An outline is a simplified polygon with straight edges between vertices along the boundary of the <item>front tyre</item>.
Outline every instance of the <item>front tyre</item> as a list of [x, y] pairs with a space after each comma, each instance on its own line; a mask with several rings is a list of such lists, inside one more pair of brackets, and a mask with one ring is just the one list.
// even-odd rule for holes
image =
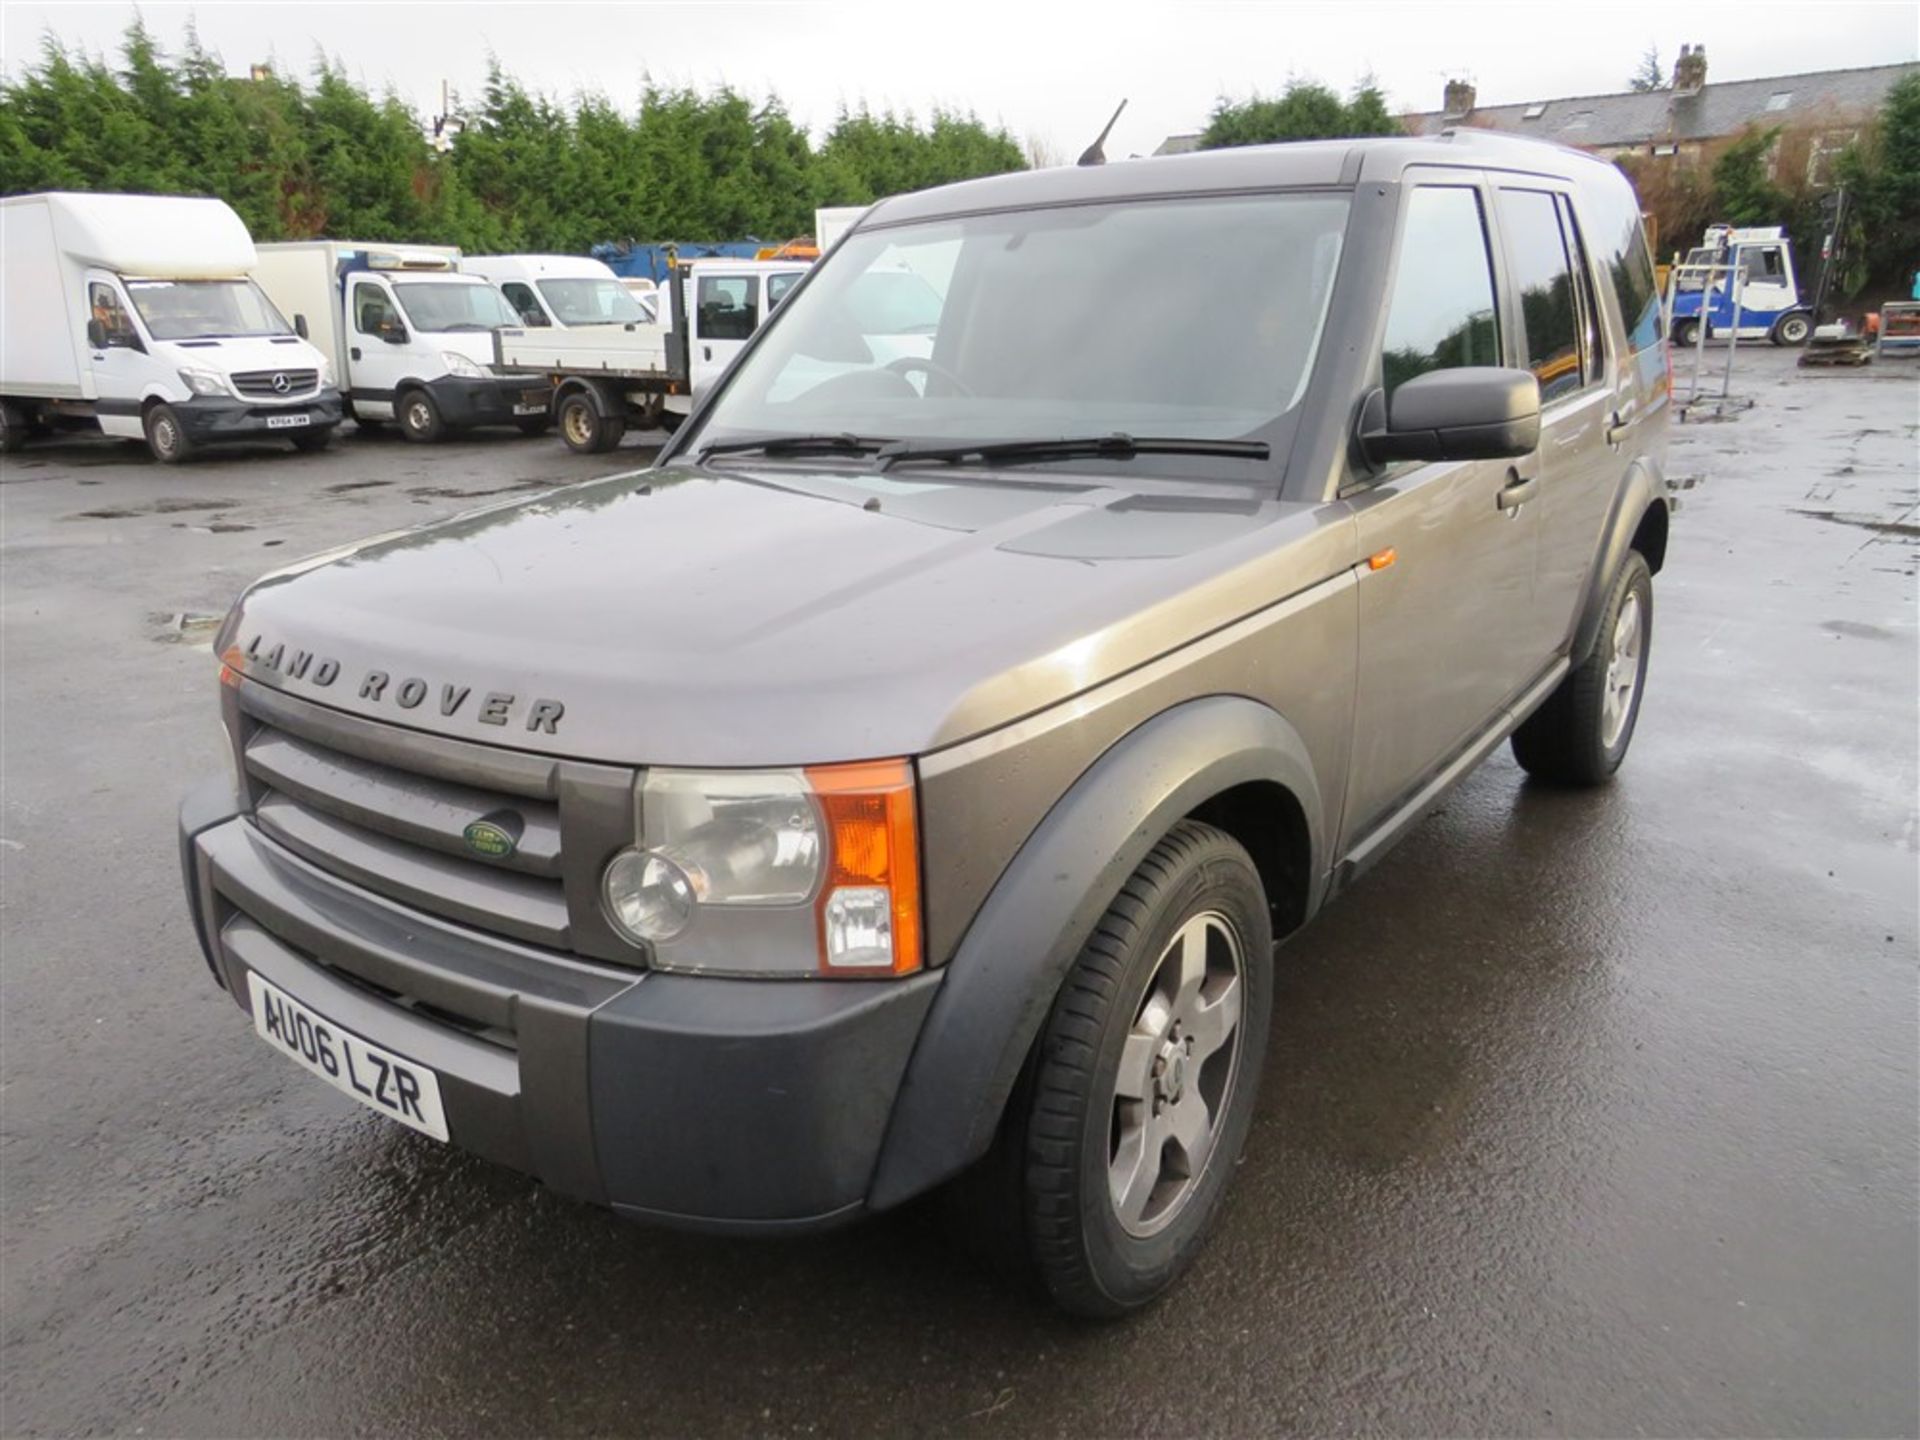
[[1697, 345], [1701, 332], [1700, 322], [1696, 319], [1684, 319], [1675, 323], [1671, 340], [1675, 346], [1682, 349], [1691, 349]]
[[1626, 755], [1637, 722], [1650, 650], [1653, 604], [1651, 573], [1644, 557], [1631, 551], [1612, 588], [1592, 652], [1511, 737], [1515, 759], [1530, 774], [1546, 782], [1593, 787], [1611, 779]]
[[195, 449], [177, 412], [169, 404], [161, 403], [148, 408], [143, 421], [146, 444], [154, 459], [164, 464], [175, 464], [191, 458]]
[[1024, 1227], [1033, 1264], [1057, 1304], [1080, 1315], [1109, 1319], [1137, 1310], [1164, 1292], [1192, 1263], [1217, 1213], [1249, 1128], [1265, 1054], [1272, 987], [1272, 932], [1267, 899], [1252, 860], [1234, 839], [1213, 827], [1183, 820], [1151, 851], [1100, 921], [1060, 990], [1041, 1037], [1032, 1084], [1024, 1088]]
[[415, 388], [399, 396], [396, 406], [397, 416], [402, 434], [407, 440], [419, 443], [434, 443], [445, 437], [447, 427], [439, 409], [431, 394], [424, 389]]
[[1793, 347], [1806, 344], [1812, 332], [1811, 316], [1801, 312], [1790, 312], [1777, 320], [1770, 337], [1775, 345]]

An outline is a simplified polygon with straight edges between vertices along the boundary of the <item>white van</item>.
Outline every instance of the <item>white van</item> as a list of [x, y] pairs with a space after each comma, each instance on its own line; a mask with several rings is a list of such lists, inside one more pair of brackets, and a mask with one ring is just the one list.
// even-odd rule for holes
[[593, 258], [563, 255], [465, 256], [460, 262], [461, 271], [482, 277], [498, 287], [518, 316], [519, 324], [531, 328], [643, 323], [651, 317], [608, 266]]
[[511, 424], [532, 435], [548, 428], [551, 385], [540, 375], [494, 371], [494, 330], [521, 323], [499, 290], [485, 278], [459, 272], [460, 252], [455, 248], [318, 240], [260, 245], [258, 277], [263, 288], [334, 361], [343, 381], [350, 416], [364, 429], [395, 420], [406, 439], [427, 442], [470, 427]]
[[0, 199], [0, 450], [15, 451], [33, 434], [83, 425], [123, 438], [142, 439], [161, 462], [183, 461], [204, 443], [284, 437], [302, 451], [323, 448], [343, 412], [327, 358], [301, 338], [254, 281], [257, 249], [237, 213], [217, 199], [136, 195], [46, 193]]

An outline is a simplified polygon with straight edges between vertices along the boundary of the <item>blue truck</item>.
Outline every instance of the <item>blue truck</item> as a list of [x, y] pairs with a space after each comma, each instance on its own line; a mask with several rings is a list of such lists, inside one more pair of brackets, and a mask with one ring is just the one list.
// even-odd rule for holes
[[1702, 245], [1691, 250], [1676, 274], [1670, 334], [1674, 344], [1685, 348], [1699, 341], [1703, 321], [1708, 335], [1725, 337], [1735, 330], [1735, 278], [1740, 278], [1738, 338], [1768, 340], [1777, 345], [1804, 345], [1814, 329], [1811, 306], [1798, 285], [1791, 242], [1782, 226], [1738, 228], [1717, 224], [1706, 229]]

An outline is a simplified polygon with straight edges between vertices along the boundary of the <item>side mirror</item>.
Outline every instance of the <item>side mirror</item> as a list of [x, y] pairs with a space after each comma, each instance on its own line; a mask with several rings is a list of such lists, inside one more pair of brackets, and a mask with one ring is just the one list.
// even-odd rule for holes
[[86, 337], [90, 346], [97, 350], [104, 350], [108, 345], [107, 331], [103, 322], [95, 317], [87, 321], [86, 328]]
[[391, 322], [380, 327], [379, 334], [381, 339], [390, 345], [401, 345], [407, 343], [409, 336], [405, 327], [397, 322]]
[[293, 322], [295, 332], [301, 339], [305, 340], [310, 338], [308, 322], [304, 314], [296, 313]]
[[1368, 396], [1361, 416], [1360, 443], [1367, 459], [1376, 465], [1398, 460], [1440, 461], [1517, 458], [1531, 453], [1539, 444], [1541, 396], [1537, 379], [1529, 371], [1498, 367], [1468, 367], [1431, 371], [1404, 382], [1389, 399], [1379, 390]]

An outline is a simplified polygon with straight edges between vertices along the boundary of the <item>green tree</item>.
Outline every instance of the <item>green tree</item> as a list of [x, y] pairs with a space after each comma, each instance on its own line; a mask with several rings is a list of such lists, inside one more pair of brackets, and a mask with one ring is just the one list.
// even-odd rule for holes
[[1657, 46], [1650, 44], [1644, 53], [1634, 73], [1628, 83], [1630, 91], [1645, 93], [1664, 89], [1667, 83], [1662, 68]]
[[1735, 225], [1756, 225], [1782, 222], [1789, 199], [1771, 177], [1769, 159], [1781, 127], [1765, 128], [1749, 127], [1738, 140], [1729, 145], [1713, 163], [1712, 180], [1720, 218]]
[[1383, 94], [1371, 80], [1363, 82], [1345, 103], [1334, 91], [1316, 82], [1292, 80], [1277, 98], [1256, 94], [1239, 102], [1223, 97], [1217, 101], [1199, 143], [1202, 149], [1317, 139], [1400, 134], [1404, 127], [1388, 112]]

